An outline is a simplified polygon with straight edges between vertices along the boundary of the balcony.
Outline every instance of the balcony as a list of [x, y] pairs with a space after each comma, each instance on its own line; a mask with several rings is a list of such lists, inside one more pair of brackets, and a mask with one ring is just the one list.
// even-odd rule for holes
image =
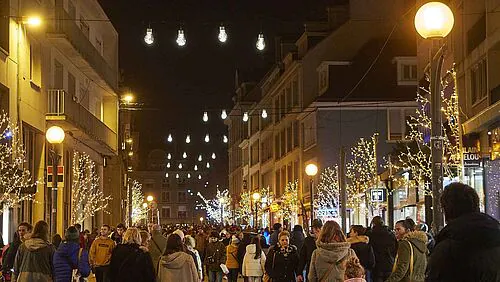
[[51, 26], [49, 25], [47, 31], [47, 39], [69, 59], [74, 63], [76, 67], [92, 79], [111, 92], [117, 92], [118, 73], [117, 68], [111, 66], [89, 40], [76, 23], [64, 9], [61, 4], [56, 4], [55, 11], [56, 18]]
[[62, 127], [65, 131], [89, 147], [94, 149], [104, 155], [117, 155], [118, 143], [117, 134], [110, 129], [100, 120], [81, 105], [73, 100], [71, 96], [65, 90], [56, 90], [48, 90], [48, 107], [46, 116], [46, 120], [57, 124]]

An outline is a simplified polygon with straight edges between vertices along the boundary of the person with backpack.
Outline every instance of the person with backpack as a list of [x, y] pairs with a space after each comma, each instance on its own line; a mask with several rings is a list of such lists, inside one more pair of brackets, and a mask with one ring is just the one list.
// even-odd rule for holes
[[222, 242], [223, 241], [219, 241], [218, 233], [214, 230], [210, 235], [208, 244], [206, 246], [204, 263], [206, 266], [207, 273], [209, 282], [221, 282], [223, 277], [223, 271], [220, 265], [226, 263], [226, 248]]
[[32, 232], [32, 225], [26, 222], [23, 222], [18, 225], [17, 231], [14, 235], [12, 242], [8, 244], [6, 248], [4, 247], [2, 254], [2, 276], [5, 281], [11, 281], [11, 276], [15, 258], [19, 247], [25, 240], [27, 235]]
[[80, 246], [79, 238], [80, 239], [79, 232], [76, 227], [72, 226], [65, 231], [65, 240], [60, 245], [54, 254], [53, 262], [54, 272], [54, 282], [64, 282], [73, 281], [77, 282], [84, 281], [82, 280], [90, 275], [90, 266], [88, 258], [88, 251], [81, 247]]
[[249, 282], [261, 282], [264, 274], [265, 270], [266, 257], [264, 252], [261, 247], [261, 241], [259, 235], [252, 238], [251, 244], [246, 247], [246, 251], [244, 257], [242, 267], [242, 276], [247, 277]]

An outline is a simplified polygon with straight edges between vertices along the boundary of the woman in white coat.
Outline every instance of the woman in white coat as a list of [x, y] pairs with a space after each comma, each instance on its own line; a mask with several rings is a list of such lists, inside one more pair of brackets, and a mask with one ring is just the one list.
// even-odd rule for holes
[[249, 282], [261, 282], [265, 271], [265, 266], [266, 258], [265, 254], [262, 250], [260, 242], [260, 238], [261, 237], [257, 236], [252, 239], [251, 244], [247, 246], [243, 262], [242, 268], [242, 272], [243, 276], [247, 277]]

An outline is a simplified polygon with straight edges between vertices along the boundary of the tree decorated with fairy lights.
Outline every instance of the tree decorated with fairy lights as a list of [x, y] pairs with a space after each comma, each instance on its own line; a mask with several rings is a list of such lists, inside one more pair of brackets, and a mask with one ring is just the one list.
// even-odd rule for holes
[[[428, 111], [431, 103], [427, 97], [431, 95], [428, 89], [421, 87], [421, 92], [417, 92], [417, 96], [416, 101], [418, 105], [414, 115], [411, 115], [407, 123], [409, 130], [403, 142], [399, 142], [394, 155], [390, 159], [386, 165], [396, 169], [411, 171], [415, 180], [421, 185], [429, 182], [432, 177], [432, 164], [430, 139], [425, 139], [429, 133], [432, 121]], [[443, 172], [445, 177], [454, 178], [461, 170], [462, 162], [461, 158], [460, 141], [461, 136], [460, 132], [459, 113], [458, 94], [456, 91], [456, 74], [454, 70], [450, 70], [442, 81], [442, 90], [441, 94], [442, 104], [442, 112], [444, 119], [442, 126], [443, 134], [443, 149], [444, 153], [443, 162]], [[431, 187], [425, 185], [425, 193], [431, 194]], [[446, 92], [451, 92], [448, 96]]]
[[141, 221], [147, 219], [148, 207], [144, 205], [145, 201], [144, 200], [144, 194], [142, 190], [142, 184], [135, 180], [132, 183], [131, 189], [132, 195], [132, 224], [135, 225], [139, 224]]
[[[26, 200], [33, 200], [36, 191], [36, 187], [40, 182], [33, 179], [30, 171], [25, 168], [27, 162], [26, 155], [19, 132], [18, 127], [12, 123], [9, 117], [5, 112], [0, 115], [0, 200], [0, 204], [5, 208], [14, 208], [20, 203]], [[0, 209], [0, 214], [4, 210]]]
[[72, 174], [73, 178], [72, 185], [72, 197], [71, 202], [72, 206], [71, 219], [72, 224], [81, 223], [88, 218], [94, 216], [99, 211], [106, 209], [111, 198], [111, 196], [105, 196], [99, 185], [99, 178], [96, 171], [95, 163], [90, 158], [88, 154], [77, 152], [75, 151], [73, 155], [73, 170]]
[[321, 173], [319, 182], [317, 186], [317, 199], [314, 200], [316, 209], [319, 210], [324, 210], [338, 208], [339, 206], [339, 191], [338, 172], [338, 168], [336, 165], [333, 167], [326, 167]]
[[226, 189], [222, 191], [218, 189], [215, 198], [211, 199], [207, 199], [200, 193], [197, 195], [202, 199], [204, 208], [206, 209], [208, 219], [212, 220], [221, 225], [221, 212], [223, 212], [223, 216], [224, 220], [232, 217], [231, 204], [232, 200], [228, 190]]
[[298, 200], [298, 184], [297, 179], [296, 181], [287, 183], [283, 194], [281, 197], [281, 201], [282, 203], [280, 211], [282, 216], [284, 220], [290, 220], [294, 218], [297, 214], [299, 201]]
[[378, 133], [375, 133], [370, 139], [360, 138], [357, 144], [351, 148], [351, 160], [347, 163], [346, 176], [349, 182], [346, 188], [348, 196], [348, 205], [354, 208], [358, 207], [362, 200], [367, 200], [366, 193], [369, 188], [374, 187], [377, 183], [378, 170], [377, 170], [376, 147], [377, 143]]
[[251, 196], [249, 192], [243, 192], [241, 195], [239, 202], [239, 207], [237, 211], [236, 210], [236, 215], [239, 219], [243, 220], [248, 221], [252, 215]]

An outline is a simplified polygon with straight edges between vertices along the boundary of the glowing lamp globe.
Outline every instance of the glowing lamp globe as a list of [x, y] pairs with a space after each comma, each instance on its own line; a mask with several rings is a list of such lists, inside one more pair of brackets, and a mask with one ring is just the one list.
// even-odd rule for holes
[[315, 176], [317, 174], [318, 170], [318, 169], [317, 165], [313, 164], [308, 164], [305, 169], [306, 174], [309, 176]]
[[61, 127], [57, 126], [51, 126], [46, 132], [46, 138], [49, 143], [54, 144], [59, 144], [63, 142], [65, 138], [65, 134], [63, 129]]
[[256, 192], [254, 193], [253, 193], [252, 197], [254, 201], [256, 201], [260, 200], [261, 196], [261, 194], [257, 192]]
[[417, 12], [415, 16], [415, 27], [417, 31], [424, 39], [431, 38], [435, 38], [437, 39], [446, 37], [451, 31], [453, 27], [454, 23], [454, 18], [453, 13], [449, 7], [443, 3], [439, 2], [429, 2], [420, 7]]
[[155, 198], [151, 195], [148, 195], [146, 199], [148, 202], [152, 202], [154, 199]]
[[25, 23], [30, 26], [37, 27], [41, 25], [42, 21], [40, 17], [36, 16], [31, 16], [26, 19]]

